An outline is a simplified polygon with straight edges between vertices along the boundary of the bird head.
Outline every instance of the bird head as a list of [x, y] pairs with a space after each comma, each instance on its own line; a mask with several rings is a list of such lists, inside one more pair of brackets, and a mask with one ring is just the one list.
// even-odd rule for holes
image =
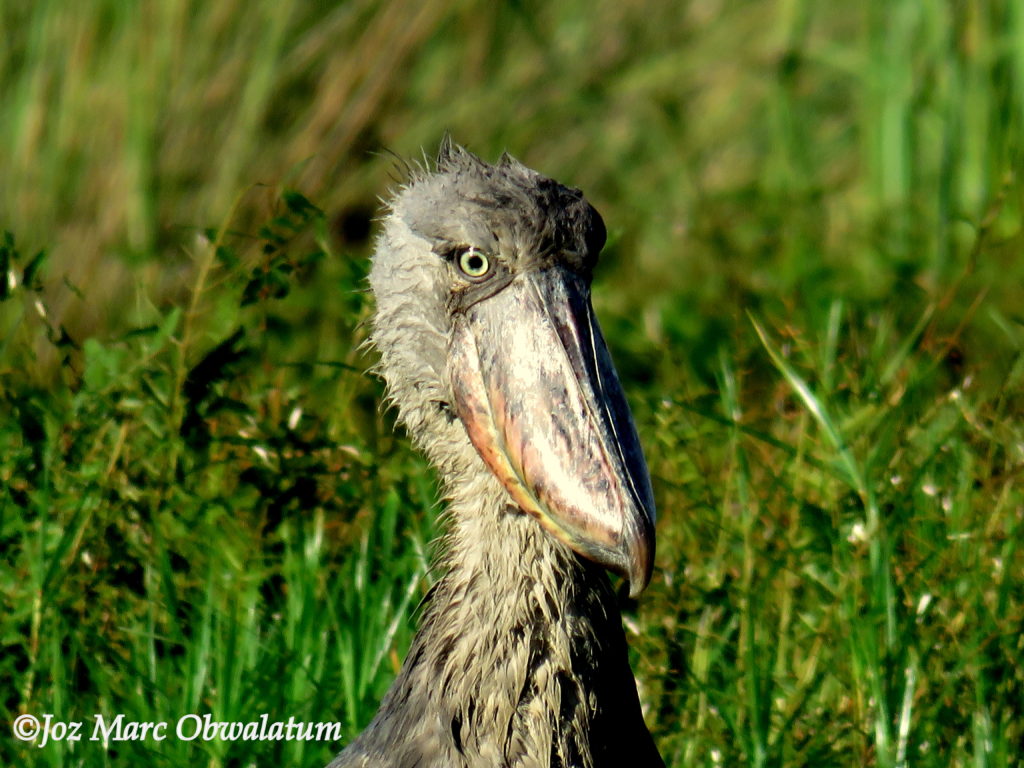
[[499, 482], [516, 509], [536, 519], [546, 531], [580, 555], [626, 576], [634, 596], [648, 584], [653, 563], [655, 510], [648, 471], [625, 397], [590, 303], [591, 274], [605, 240], [604, 221], [578, 190], [563, 186], [505, 155], [493, 166], [459, 146], [445, 140], [433, 171], [418, 171], [391, 199], [372, 263], [369, 281], [377, 303], [371, 339], [381, 354], [380, 370], [402, 421], [443, 474], [454, 475], [483, 465]]

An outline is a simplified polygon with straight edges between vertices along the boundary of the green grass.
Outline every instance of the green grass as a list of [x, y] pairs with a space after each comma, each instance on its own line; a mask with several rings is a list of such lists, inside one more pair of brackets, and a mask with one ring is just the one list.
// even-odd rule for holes
[[648, 721], [670, 766], [1024, 766], [1024, 495], [1019, 484], [1024, 461], [1024, 187], [1020, 180], [1024, 101], [1024, 14], [1015, 2], [715, 3], [342, 3], [35, 1], [0, 4], [0, 277], [0, 765], [323, 765], [338, 745], [314, 742], [155, 741], [34, 745], [15, 740], [6, 725], [25, 712], [67, 721], [124, 713], [127, 721], [172, 721], [191, 712], [221, 720], [337, 720], [346, 742], [369, 720], [409, 644], [437, 530], [436, 479], [380, 407], [381, 385], [366, 373], [364, 272], [377, 201], [397, 174], [389, 150], [415, 159], [447, 131], [490, 160], [506, 149], [545, 173], [585, 189], [612, 232], [595, 284], [595, 303], [631, 400], [652, 471], [660, 515], [656, 579], [625, 617]]

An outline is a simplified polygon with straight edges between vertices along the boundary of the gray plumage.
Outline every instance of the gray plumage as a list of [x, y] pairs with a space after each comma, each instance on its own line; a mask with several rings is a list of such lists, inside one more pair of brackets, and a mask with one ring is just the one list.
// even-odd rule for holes
[[[399, 768], [511, 766], [526, 768], [597, 768], [663, 765], [641, 715], [616, 599], [603, 566], [579, 556], [519, 507], [474, 446], [457, 411], [452, 382], [454, 316], [483, 308], [527, 270], [555, 269], [585, 287], [604, 241], [604, 223], [580, 193], [544, 177], [505, 155], [494, 167], [446, 140], [434, 171], [417, 171], [391, 202], [373, 259], [370, 280], [376, 304], [371, 340], [380, 353], [379, 369], [402, 423], [439, 471], [448, 500], [440, 577], [426, 602], [419, 629], [400, 672], [371, 724], [332, 762], [330, 768], [393, 766]], [[478, 284], [459, 277], [455, 261], [471, 247], [500, 261], [487, 281]], [[640, 452], [625, 435], [624, 461], [637, 461], [629, 451]], [[599, 379], [598, 389], [618, 385], [613, 373]], [[609, 407], [610, 418], [625, 409], [624, 400]], [[518, 320], [511, 316], [493, 322], [513, 324]], [[649, 496], [649, 485], [631, 493]], [[594, 324], [595, 346], [604, 347]]]

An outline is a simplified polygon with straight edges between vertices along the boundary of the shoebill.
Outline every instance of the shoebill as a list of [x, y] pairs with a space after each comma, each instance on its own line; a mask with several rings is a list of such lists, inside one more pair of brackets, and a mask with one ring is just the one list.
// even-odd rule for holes
[[371, 337], [380, 354], [379, 369], [400, 420], [440, 473], [448, 502], [439, 578], [422, 612], [421, 625], [398, 676], [369, 726], [332, 763], [330, 768], [383, 766], [433, 768], [613, 768], [663, 765], [642, 717], [616, 599], [605, 569], [624, 575], [636, 597], [650, 580], [654, 550], [654, 506], [649, 476], [631, 415], [590, 303], [591, 276], [606, 237], [601, 217], [580, 192], [545, 177], [506, 155], [494, 166], [446, 140], [433, 170], [418, 170], [390, 201], [369, 274], [376, 305]]

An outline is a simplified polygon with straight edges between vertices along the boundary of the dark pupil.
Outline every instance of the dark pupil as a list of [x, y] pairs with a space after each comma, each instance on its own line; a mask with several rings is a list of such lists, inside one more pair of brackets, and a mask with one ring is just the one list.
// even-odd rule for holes
[[468, 271], [472, 272], [476, 272], [482, 269], [483, 265], [483, 260], [479, 255], [473, 254], [468, 257], [466, 262]]

